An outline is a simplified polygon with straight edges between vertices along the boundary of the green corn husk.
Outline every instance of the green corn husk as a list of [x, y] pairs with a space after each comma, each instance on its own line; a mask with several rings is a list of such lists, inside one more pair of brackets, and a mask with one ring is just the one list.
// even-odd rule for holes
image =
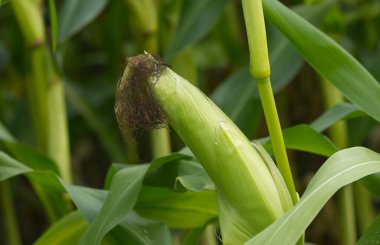
[[[168, 68], [161, 60], [154, 56], [146, 54], [130, 58], [118, 90], [118, 98], [123, 92], [121, 88], [135, 88], [134, 83], [140, 83], [139, 87], [145, 87], [148, 95], [152, 94], [169, 123], [199, 160], [217, 187], [218, 197], [218, 206], [223, 244], [242, 244], [281, 216], [292, 204], [285, 185], [276, 167], [265, 157], [253, 147], [249, 141], [227, 116], [206, 96], [198, 89]], [[117, 101], [115, 108], [119, 123], [123, 104]], [[147, 74], [141, 75], [143, 70]], [[149, 81], [141, 81], [142, 78]], [[134, 80], [139, 77], [139, 81]]]

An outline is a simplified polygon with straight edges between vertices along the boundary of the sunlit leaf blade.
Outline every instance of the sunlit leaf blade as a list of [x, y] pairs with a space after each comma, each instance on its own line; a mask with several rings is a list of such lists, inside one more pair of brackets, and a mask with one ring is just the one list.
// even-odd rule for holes
[[247, 244], [263, 244], [267, 245], [288, 244], [295, 244], [305, 230], [325, 204], [338, 189], [363, 177], [376, 172], [380, 172], [380, 154], [363, 147], [354, 147], [337, 152], [327, 160], [315, 175], [309, 184], [305, 192], [299, 202], [288, 212], [278, 220], [247, 242]]
[[[283, 133], [285, 145], [287, 149], [297, 150], [301, 151], [308, 152], [328, 157], [335, 153], [338, 149], [329, 139], [312, 128], [307, 125], [296, 125], [298, 126], [291, 127], [284, 130]], [[268, 151], [272, 151], [271, 143], [267, 137], [266, 139], [259, 141], [265, 145], [263, 145]]]
[[174, 55], [182, 50], [198, 41], [207, 34], [215, 22], [221, 14], [224, 7], [228, 0], [218, 0], [220, 1], [208, 0], [197, 1], [189, 0], [183, 0], [182, 11], [179, 23], [166, 51], [165, 56], [166, 59], [171, 59]]
[[357, 245], [369, 245], [374, 244], [372, 245], [379, 244], [380, 242], [380, 215], [378, 216], [377, 216], [375, 220], [371, 225], [364, 233], [356, 244]]
[[108, 0], [68, 0], [63, 2], [59, 16], [58, 31], [58, 43], [61, 43], [79, 31], [94, 19], [104, 8], [108, 2]]
[[363, 116], [367, 115], [364, 111], [360, 109], [356, 106], [352, 104], [346, 103], [341, 103], [343, 104], [338, 104], [325, 112], [323, 114], [310, 124], [310, 128], [311, 127], [319, 132], [323, 131], [342, 119], [345, 119], [351, 117], [359, 116]]
[[163, 221], [171, 227], [176, 228], [188, 228], [201, 227], [208, 223], [211, 220], [217, 218], [216, 198], [214, 191], [192, 192], [176, 192], [166, 188], [148, 187], [144, 187], [141, 192], [138, 202], [136, 204], [135, 210], [142, 216], [151, 219]]
[[380, 85], [361, 64], [354, 59], [351, 55], [332, 40], [316, 28], [280, 3], [279, 1], [271, 0], [264, 0], [263, 3], [265, 17], [273, 24], [286, 35], [298, 51], [313, 68], [330, 81], [341, 91], [344, 96], [363, 109], [371, 116], [380, 121], [380, 99]]
[[0, 152], [0, 181], [3, 181], [7, 179], [18, 175], [24, 173], [32, 171], [33, 170], [24, 165], [3, 152]]
[[142, 182], [149, 165], [141, 165], [133, 167], [126, 168], [116, 173], [113, 179], [110, 190], [106, 199], [99, 212], [89, 226], [82, 238], [79, 244], [99, 244], [105, 235], [113, 228], [122, 221], [127, 214], [133, 207], [137, 199]]
[[58, 245], [77, 244], [81, 236], [87, 227], [88, 223], [78, 211], [76, 211], [67, 215], [61, 219], [48, 229], [34, 244], [37, 245], [49, 245], [53, 244]]

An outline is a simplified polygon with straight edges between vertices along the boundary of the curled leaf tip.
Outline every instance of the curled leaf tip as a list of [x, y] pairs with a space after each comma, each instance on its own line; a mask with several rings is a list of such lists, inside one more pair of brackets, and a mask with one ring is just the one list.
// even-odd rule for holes
[[148, 129], [165, 127], [166, 123], [166, 120], [156, 101], [152, 91], [152, 87], [157, 81], [163, 70], [169, 66], [159, 56], [148, 54], [144, 54], [128, 58], [126, 67], [123, 75], [117, 86], [115, 109], [116, 117], [121, 131], [125, 134], [128, 129]]

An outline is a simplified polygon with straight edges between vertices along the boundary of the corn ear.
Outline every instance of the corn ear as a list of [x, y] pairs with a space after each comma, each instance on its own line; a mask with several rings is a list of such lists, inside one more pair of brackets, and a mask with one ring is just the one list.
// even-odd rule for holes
[[[242, 244], [281, 216], [291, 204], [286, 188], [282, 182], [277, 179], [282, 176], [273, 174], [274, 170], [270, 169], [261, 154], [255, 149], [244, 135], [224, 113], [206, 96], [198, 89], [168, 68], [161, 60], [149, 54], [145, 54], [130, 59], [121, 83], [142, 83], [152, 95], [169, 123], [199, 160], [217, 187], [218, 197], [218, 205], [222, 235], [224, 244]], [[147, 79], [147, 81], [134, 81], [135, 77]], [[143, 76], [135, 73], [144, 72], [148, 73]], [[121, 110], [116, 108], [116, 115]]]

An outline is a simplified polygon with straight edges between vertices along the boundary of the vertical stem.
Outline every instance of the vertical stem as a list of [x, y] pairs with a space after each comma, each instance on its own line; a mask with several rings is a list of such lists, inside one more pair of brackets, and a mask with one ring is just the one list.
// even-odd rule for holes
[[218, 243], [216, 239], [215, 230], [215, 225], [213, 224], [208, 224], [204, 230], [203, 234], [202, 235], [200, 244], [209, 245], [217, 245]]
[[269, 78], [267, 78], [262, 80], [258, 80], [257, 83], [259, 91], [268, 128], [271, 140], [275, 158], [279, 169], [283, 177], [291, 196], [293, 204], [297, 203], [298, 198], [294, 184], [290, 167], [286, 151], [281, 128], [276, 107], [271, 85]]
[[0, 199], [1, 203], [0, 204], [2, 212], [4, 219], [4, 226], [6, 230], [5, 235], [6, 233], [6, 240], [7, 244], [16, 245], [22, 245], [21, 241], [14, 208], [14, 204], [12, 198], [11, 189], [8, 181], [5, 181], [0, 183]]
[[46, 153], [47, 151], [47, 141], [48, 118], [47, 87], [45, 83], [44, 67], [45, 53], [42, 47], [29, 48], [31, 68], [31, 74], [30, 79], [27, 80], [28, 96], [30, 106], [29, 107], [32, 115], [34, 131], [36, 139], [37, 147], [40, 151]]
[[358, 224], [359, 232], [362, 234], [372, 223], [374, 218], [374, 214], [371, 200], [371, 196], [370, 194], [364, 186], [359, 182], [356, 182], [353, 184], [354, 188], [355, 201], [356, 211], [356, 216], [358, 220]]
[[[356, 241], [356, 231], [354, 210], [353, 189], [352, 185], [347, 185], [340, 190], [337, 194], [338, 200], [339, 217], [340, 219], [339, 225], [341, 233], [341, 244], [348, 245], [354, 245]], [[345, 101], [340, 93], [330, 82], [323, 78], [321, 80], [323, 95], [324, 97], [325, 107], [329, 108], [339, 103]], [[348, 145], [347, 124], [343, 121], [340, 121], [332, 126], [329, 130], [330, 137], [335, 144], [340, 148], [346, 148]]]
[[354, 245], [356, 241], [356, 231], [354, 211], [353, 192], [353, 188], [352, 184], [344, 187], [337, 193], [338, 202], [339, 222], [339, 228], [341, 232], [341, 245]]
[[62, 178], [68, 183], [72, 183], [72, 176], [70, 156], [70, 151], [67, 120], [65, 100], [64, 95], [64, 91], [62, 82], [59, 77], [54, 74], [49, 80], [49, 93], [48, 93], [49, 111], [48, 116], [49, 114], [48, 151], [48, 155], [52, 157], [58, 165], [60, 172]]
[[42, 15], [42, 1], [38, 0], [22, 1], [24, 0], [12, 0], [12, 6], [24, 36], [26, 40], [26, 44], [30, 51], [31, 67], [31, 79], [28, 83], [30, 106], [32, 113], [37, 143], [40, 150], [51, 157], [56, 163], [64, 180], [69, 183], [72, 181], [69, 148], [69, 144], [66, 112], [62, 82], [55, 69], [49, 49], [45, 41], [45, 30]]
[[270, 69], [267, 44], [264, 18], [261, 0], [242, 0], [243, 9], [250, 53], [250, 71], [253, 77], [256, 80], [260, 95], [272, 144], [277, 165], [283, 177], [292, 199], [293, 204], [297, 203], [298, 199], [285, 147], [281, 128], [270, 81]]
[[151, 134], [152, 154], [153, 158], [164, 156], [170, 153], [171, 151], [170, 140], [169, 133], [167, 129], [168, 128], [162, 128], [160, 129], [156, 129], [152, 130]]

